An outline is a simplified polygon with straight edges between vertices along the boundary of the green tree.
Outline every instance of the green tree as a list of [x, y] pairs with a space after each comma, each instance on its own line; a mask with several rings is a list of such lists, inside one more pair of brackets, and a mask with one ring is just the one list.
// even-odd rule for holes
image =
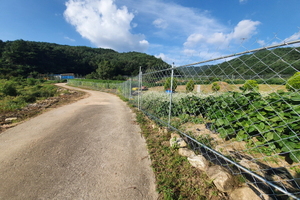
[[114, 67], [111, 63], [110, 61], [105, 61], [105, 60], [103, 61], [99, 64], [97, 69], [96, 72], [97, 73], [99, 78], [103, 80], [108, 80], [113, 79], [114, 75], [115, 68]]
[[186, 92], [192, 92], [194, 89], [195, 84], [193, 80], [189, 80], [186, 85]]
[[218, 82], [214, 82], [213, 84], [212, 82], [212, 89], [214, 92], [218, 92], [220, 89], [220, 84], [219, 86]]
[[[165, 90], [170, 90], [171, 88], [171, 77], [168, 77], [165, 82], [164, 87]], [[178, 82], [176, 78], [173, 78], [172, 91], [173, 92], [175, 92], [176, 88], [177, 88]]]
[[296, 72], [293, 76], [289, 78], [286, 85], [286, 89], [289, 91], [299, 91], [300, 89], [300, 72]]
[[247, 80], [243, 86], [239, 88], [243, 91], [258, 91], [259, 87], [258, 83], [256, 82], [258, 81], [252, 80]]

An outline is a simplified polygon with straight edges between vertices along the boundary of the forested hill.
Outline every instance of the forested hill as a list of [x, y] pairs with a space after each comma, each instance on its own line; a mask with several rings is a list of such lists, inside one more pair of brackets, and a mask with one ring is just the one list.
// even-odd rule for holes
[[244, 55], [231, 60], [230, 61], [221, 63], [222, 64], [212, 66], [202, 72], [203, 74], [208, 75], [212, 74], [218, 76], [243, 75], [253, 75], [257, 74], [261, 76], [265, 76], [267, 75], [271, 76], [275, 74], [286, 75], [293, 75], [296, 71], [300, 71], [300, 48], [293, 48], [287, 47], [289, 48], [279, 48], [271, 50], [263, 50], [256, 52], [252, 54]]
[[125, 75], [129, 76], [133, 75], [137, 75], [140, 67], [141, 66], [144, 72], [149, 68], [160, 66], [162, 69], [170, 66], [163, 61], [153, 56], [148, 55], [144, 53], [133, 52], [123, 53], [119, 53], [110, 49], [94, 48], [82, 46], [70, 46], [51, 43], [26, 41], [22, 40], [8, 41], [5, 42], [0, 39], [0, 78], [4, 78], [14, 76], [21, 76], [25, 77], [29, 75], [44, 74], [48, 74], [52, 73], [56, 74], [63, 73], [75, 73], [83, 76], [92, 73], [94, 78], [109, 79], [115, 79], [119, 74], [119, 77]]

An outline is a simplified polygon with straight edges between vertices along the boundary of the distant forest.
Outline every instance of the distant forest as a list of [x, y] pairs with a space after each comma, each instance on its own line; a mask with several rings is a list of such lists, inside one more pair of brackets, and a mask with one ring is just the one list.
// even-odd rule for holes
[[50, 74], [73, 73], [83, 76], [87, 75], [91, 78], [102, 79], [122, 79], [123, 76], [130, 76], [137, 75], [141, 66], [143, 71], [145, 71], [154, 67], [162, 69], [171, 67], [169, 65], [160, 59], [146, 54], [137, 52], [119, 53], [113, 50], [109, 49], [85, 47], [86, 46], [74, 46], [62, 45], [51, 43], [26, 41], [22, 40], [8, 41], [5, 42], [0, 39], [0, 78], [37, 76], [39, 74]]
[[[170, 68], [171, 66], [160, 59], [144, 53], [135, 52], [119, 53], [113, 50], [109, 49], [62, 45], [51, 43], [26, 41], [22, 40], [8, 41], [4, 42], [0, 39], [0, 78], [37, 76], [40, 74], [50, 74], [73, 73], [90, 79], [117, 80], [121, 80], [128, 76], [133, 76], [137, 75], [141, 66], [143, 72], [147, 72], [162, 69]], [[292, 48], [278, 48], [271, 50], [262, 50], [254, 53], [243, 55], [229, 61], [215, 65], [193, 66], [176, 70], [176, 74], [186, 74], [192, 72], [201, 76], [229, 76], [239, 75], [246, 76], [248, 75], [271, 76], [275, 74], [284, 75], [293, 75], [296, 71], [300, 71], [300, 47]]]

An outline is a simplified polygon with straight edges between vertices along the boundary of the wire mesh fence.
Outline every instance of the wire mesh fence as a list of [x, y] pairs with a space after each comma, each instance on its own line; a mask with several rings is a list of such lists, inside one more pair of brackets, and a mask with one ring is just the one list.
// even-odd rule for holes
[[129, 98], [131, 102], [144, 112], [174, 130], [180, 132], [194, 150], [203, 155], [213, 163], [228, 168], [234, 175], [243, 175], [247, 184], [251, 186], [261, 197], [266, 196], [276, 199], [295, 199], [300, 198], [300, 54], [299, 41], [288, 42], [267, 47], [239, 53], [178, 67], [173, 66], [165, 69], [151, 69], [123, 83], [122, 88], [123, 95]]
[[271, 198], [276, 199], [295, 199], [300, 198], [300, 52], [300, 41], [293, 41], [287, 43], [283, 42], [272, 46], [242, 52], [182, 66], [164, 66], [154, 67], [146, 71], [140, 70], [140, 74], [122, 83], [107, 83], [83, 82], [69, 79], [70, 84], [87, 87], [98, 90], [120, 93], [141, 110], [149, 116], [173, 130], [179, 132], [194, 151], [201, 154], [213, 163], [225, 167], [235, 175], [243, 175], [243, 181], [247, 184], [263, 199]]

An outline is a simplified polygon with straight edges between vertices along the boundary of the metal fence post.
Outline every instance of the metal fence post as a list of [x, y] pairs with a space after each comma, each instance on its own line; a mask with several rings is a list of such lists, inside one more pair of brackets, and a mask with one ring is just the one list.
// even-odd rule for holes
[[140, 77], [141, 75], [140, 82], [140, 94], [139, 92], [140, 100], [140, 109], [142, 109], [142, 93], [143, 79], [143, 74], [141, 68], [140, 69], [140, 75], [141, 73]]
[[172, 65], [171, 75], [171, 79], [170, 94], [170, 98], [169, 103], [170, 101], [169, 108], [169, 112], [168, 121], [168, 125], [170, 128], [171, 118], [172, 104], [172, 100], [173, 86], [174, 72], [174, 68], [173, 70], [174, 66], [174, 62]]
[[142, 74], [141, 70], [141, 66], [139, 70], [139, 75], [138, 88], [139, 88], [138, 91], [138, 109], [140, 110], [141, 109], [140, 100], [140, 96], [141, 82], [141, 74], [142, 76], [141, 72]]
[[130, 77], [129, 80], [129, 101], [131, 99], [132, 87], [131, 83], [132, 79]]

